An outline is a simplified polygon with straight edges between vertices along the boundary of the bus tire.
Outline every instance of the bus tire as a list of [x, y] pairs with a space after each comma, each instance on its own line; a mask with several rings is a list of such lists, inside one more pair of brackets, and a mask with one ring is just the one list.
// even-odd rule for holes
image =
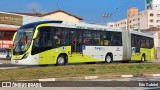
[[141, 58], [141, 62], [147, 61], [146, 60], [145, 54], [144, 53]]
[[61, 65], [65, 65], [66, 63], [66, 59], [68, 59], [64, 56], [66, 55], [61, 55], [57, 58], [57, 61], [56, 65], [61, 66]]
[[111, 63], [113, 61], [112, 54], [107, 54], [105, 58], [105, 62], [107, 63]]

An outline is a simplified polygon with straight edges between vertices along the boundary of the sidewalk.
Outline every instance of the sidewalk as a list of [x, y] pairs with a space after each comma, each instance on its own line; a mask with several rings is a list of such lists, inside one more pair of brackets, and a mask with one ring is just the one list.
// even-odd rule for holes
[[160, 63], [160, 59], [156, 59], [152, 61], [149, 62], [155, 62]]
[[57, 78], [52, 78], [40, 79], [26, 80], [19, 80], [22, 81], [39, 81], [43, 82], [48, 81], [76, 81], [87, 80], [102, 79], [109, 79], [122, 78], [126, 78], [141, 77], [160, 77], [160, 74], [145, 74], [141, 75], [108, 75], [104, 76], [106, 75], [100, 76], [90, 76], [76, 77], [71, 77]]

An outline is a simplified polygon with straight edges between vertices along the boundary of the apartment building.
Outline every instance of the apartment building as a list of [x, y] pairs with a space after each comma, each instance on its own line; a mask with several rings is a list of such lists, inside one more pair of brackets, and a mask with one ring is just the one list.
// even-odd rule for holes
[[[160, 10], [147, 10], [140, 12], [136, 11], [138, 12], [132, 11], [134, 12], [130, 12], [130, 9], [138, 9], [134, 7], [135, 8], [131, 8], [127, 11], [129, 11], [127, 14], [127, 18], [125, 19], [114, 22], [111, 22], [107, 23], [107, 26], [111, 26], [112, 24], [112, 27], [118, 27], [120, 28], [129, 30], [130, 29], [139, 30], [143, 30], [148, 29], [154, 27], [160, 28]], [[132, 13], [135, 12], [134, 14]], [[139, 14], [136, 14], [137, 13]]]

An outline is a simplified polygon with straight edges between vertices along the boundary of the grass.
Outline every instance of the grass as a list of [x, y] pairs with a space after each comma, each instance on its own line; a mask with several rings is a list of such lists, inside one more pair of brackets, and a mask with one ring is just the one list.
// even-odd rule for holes
[[87, 65], [89, 64], [78, 65], [72, 66], [74, 65], [60, 66], [54, 66], [38, 67], [22, 68], [16, 69], [4, 70], [0, 70], [0, 81], [5, 81], [10, 80], [8, 81], [23, 80], [45, 78], [52, 78], [69, 77], [85, 76], [92, 75], [114, 75], [131, 74], [138, 74], [140, 75], [145, 74], [160, 73], [160, 64], [158, 63], [128, 63], [130, 64], [123, 63], [119, 63], [117, 64], [99, 64]]

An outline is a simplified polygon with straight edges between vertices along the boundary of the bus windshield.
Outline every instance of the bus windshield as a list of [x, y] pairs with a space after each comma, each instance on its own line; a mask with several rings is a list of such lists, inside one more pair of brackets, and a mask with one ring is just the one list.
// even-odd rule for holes
[[28, 49], [31, 44], [32, 39], [33, 35], [34, 27], [23, 28], [23, 27], [19, 29], [17, 33], [16, 37], [14, 41], [13, 48], [13, 54], [16, 55], [20, 55], [25, 53]]

